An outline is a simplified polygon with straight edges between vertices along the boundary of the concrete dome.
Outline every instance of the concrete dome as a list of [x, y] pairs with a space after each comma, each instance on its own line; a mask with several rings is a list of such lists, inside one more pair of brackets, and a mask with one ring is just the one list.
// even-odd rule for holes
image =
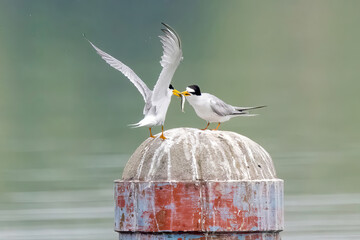
[[271, 157], [261, 146], [250, 139], [237, 133], [226, 131], [218, 131], [202, 130], [190, 128], [178, 128], [169, 130], [164, 133], [167, 139], [164, 141], [157, 137], [156, 139], [149, 138], [142, 143], [133, 154], [125, 167], [122, 178], [124, 180], [155, 181], [170, 181], [215, 180], [219, 181], [228, 180], [256, 180], [273, 179], [277, 178]]

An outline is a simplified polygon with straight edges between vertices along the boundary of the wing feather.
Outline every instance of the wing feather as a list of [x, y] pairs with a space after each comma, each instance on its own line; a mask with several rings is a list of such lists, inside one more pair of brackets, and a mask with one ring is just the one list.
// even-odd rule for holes
[[234, 107], [230, 105], [225, 103], [225, 102], [218, 98], [214, 96], [212, 96], [210, 100], [210, 106], [211, 108], [217, 115], [222, 116], [227, 116], [233, 114], [235, 109], [234, 108]]
[[160, 63], [163, 68], [161, 72], [157, 82], [154, 88], [152, 96], [152, 101], [153, 105], [158, 105], [155, 103], [162, 101], [163, 97], [167, 96], [169, 85], [176, 70], [182, 59], [182, 54], [181, 41], [178, 35], [171, 27], [164, 23], [161, 23], [166, 27], [162, 30], [164, 35], [159, 36], [162, 44], [163, 50], [163, 54]]
[[111, 66], [119, 71], [129, 79], [135, 86], [141, 94], [143, 96], [145, 103], [148, 103], [151, 98], [152, 92], [147, 86], [136, 74], [133, 70], [123, 63], [95, 46], [91, 41], [87, 40], [100, 56]]

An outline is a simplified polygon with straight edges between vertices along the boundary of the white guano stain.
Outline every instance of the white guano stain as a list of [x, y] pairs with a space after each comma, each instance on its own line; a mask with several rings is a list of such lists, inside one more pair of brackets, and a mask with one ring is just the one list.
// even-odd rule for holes
[[[172, 181], [177, 179], [188, 180], [196, 180], [208, 176], [212, 178], [203, 180], [243, 180], [270, 179], [277, 178], [271, 157], [262, 147], [250, 139], [236, 133], [223, 131], [204, 131], [196, 129], [186, 128], [170, 129], [164, 133], [167, 138], [166, 140], [156, 139], [148, 139], [135, 151], [140, 151], [139, 153], [132, 155], [142, 159], [130, 159], [129, 164], [139, 164], [135, 167], [128, 167], [131, 171], [135, 170], [134, 174], [127, 172], [127, 177], [139, 180], [142, 175], [145, 181], [154, 181], [158, 177]], [[174, 170], [174, 167], [178, 168], [184, 165], [185, 172], [178, 169]], [[180, 178], [178, 174], [182, 174]]]
[[[233, 151], [235, 156], [232, 157], [233, 163], [232, 162], [233, 167], [235, 170], [237, 175], [240, 176], [244, 176], [244, 179], [249, 179], [250, 177], [249, 170], [247, 166], [247, 164], [242, 164], [240, 160], [244, 158], [244, 155], [237, 143], [238, 143], [238, 141], [234, 141], [234, 137], [233, 139], [230, 135], [223, 135], [224, 139], [226, 139], [228, 144], [229, 144]], [[239, 162], [239, 164], [238, 165], [235, 163]], [[239, 168], [236, 166], [240, 166]]]
[[[151, 206], [153, 213], [154, 217], [153, 219], [155, 220], [157, 231], [161, 230], [159, 229], [159, 225], [157, 221], [156, 215], [155, 202], [155, 194], [153, 194], [151, 195], [152, 199], [151, 204], [153, 205]], [[155, 193], [155, 184], [153, 184], [152, 187], [153, 188], [151, 192]]]
[[196, 149], [197, 151], [199, 141], [198, 136], [197, 134], [190, 134], [188, 139], [189, 139], [191, 147], [190, 152], [191, 150], [191, 155], [192, 159], [191, 161], [192, 167], [194, 171], [193, 180], [199, 179], [199, 175], [198, 171], [196, 155]]
[[172, 167], [170, 166], [172, 166], [171, 161], [171, 157], [170, 150], [167, 155], [168, 156], [167, 167], [167, 171], [168, 175], [167, 179], [170, 180], [171, 180], [171, 171]]
[[140, 177], [144, 162], [147, 155], [146, 155], [149, 149], [149, 146], [145, 146], [144, 153], [141, 159], [139, 166], [137, 170], [136, 178], [139, 179]]
[[[169, 140], [167, 140], [166, 144], [162, 143], [160, 144], [159, 148], [156, 149], [152, 158], [151, 159], [151, 164], [149, 172], [148, 171], [147, 179], [151, 179], [155, 174], [160, 165], [161, 161], [162, 160], [164, 156], [168, 154], [171, 148], [174, 143], [170, 138]], [[171, 161], [171, 157], [170, 156], [168, 160]]]
[[248, 142], [244, 141], [243, 140], [242, 138], [242, 143], [245, 148], [248, 158], [249, 159], [251, 164], [248, 164], [252, 166], [251, 167], [255, 172], [257, 177], [258, 175], [259, 177], [258, 168], [255, 158], [254, 160], [254, 158], [251, 148], [249, 146]]

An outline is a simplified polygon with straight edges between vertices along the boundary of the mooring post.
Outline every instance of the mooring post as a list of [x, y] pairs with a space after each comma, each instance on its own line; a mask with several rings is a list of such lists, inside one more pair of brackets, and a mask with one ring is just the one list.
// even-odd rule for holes
[[119, 239], [164, 240], [168, 239], [181, 240], [219, 239], [240, 240], [250, 239], [273, 240], [280, 240], [279, 232], [283, 230], [284, 222], [283, 191], [283, 180], [277, 178], [274, 166], [270, 155], [259, 145], [248, 138], [233, 132], [201, 130], [189, 128], [179, 128], [165, 131], [166, 140], [149, 138], [142, 143], [130, 158], [124, 170], [122, 180], [115, 180], [115, 229], [119, 234]]

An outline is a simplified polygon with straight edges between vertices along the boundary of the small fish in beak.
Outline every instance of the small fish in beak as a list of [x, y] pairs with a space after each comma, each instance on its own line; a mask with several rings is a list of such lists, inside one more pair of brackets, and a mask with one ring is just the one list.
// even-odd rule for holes
[[182, 93], [181, 95], [181, 109], [183, 113], [184, 111], [184, 107], [186, 99], [184, 95]]

